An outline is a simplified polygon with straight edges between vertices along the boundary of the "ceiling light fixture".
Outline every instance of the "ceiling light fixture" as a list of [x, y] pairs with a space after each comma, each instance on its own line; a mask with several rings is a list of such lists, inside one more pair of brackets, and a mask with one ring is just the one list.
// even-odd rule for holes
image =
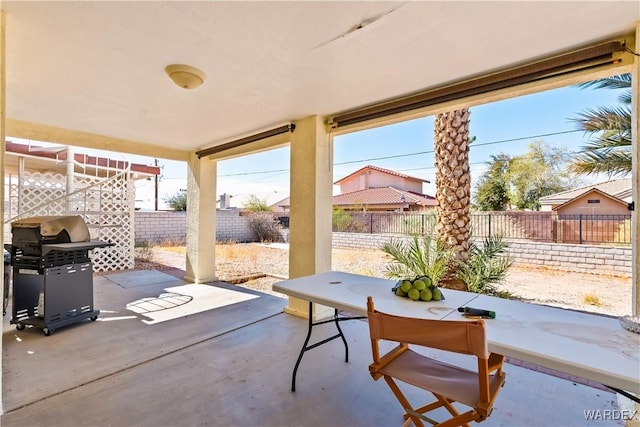
[[173, 64], [166, 67], [165, 71], [175, 84], [184, 89], [195, 89], [204, 83], [206, 76], [202, 71], [192, 66], [181, 64]]

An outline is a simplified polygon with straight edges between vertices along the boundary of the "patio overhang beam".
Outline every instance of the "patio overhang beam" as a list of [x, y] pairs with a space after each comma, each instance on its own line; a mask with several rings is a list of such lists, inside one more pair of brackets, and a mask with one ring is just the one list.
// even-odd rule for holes
[[200, 159], [200, 158], [235, 149], [252, 143], [270, 138], [275, 136], [292, 133], [295, 129], [295, 124], [291, 123], [262, 132], [225, 143], [201, 150], [195, 152], [196, 156]]
[[[546, 80], [562, 78], [576, 74], [596, 73], [613, 67], [632, 64], [633, 59], [625, 60], [626, 38], [602, 43], [548, 58], [540, 60], [475, 78], [424, 91], [336, 114], [328, 119], [328, 125], [336, 130], [392, 116], [409, 116], [411, 112], [433, 106], [485, 95], [489, 93], [530, 84], [539, 84]], [[629, 37], [631, 45], [635, 45], [633, 37]]]
[[6, 119], [6, 135], [12, 137], [59, 144], [90, 148], [109, 151], [181, 161], [187, 161], [189, 152], [177, 149], [159, 146], [143, 142], [119, 138], [52, 126], [13, 119]]

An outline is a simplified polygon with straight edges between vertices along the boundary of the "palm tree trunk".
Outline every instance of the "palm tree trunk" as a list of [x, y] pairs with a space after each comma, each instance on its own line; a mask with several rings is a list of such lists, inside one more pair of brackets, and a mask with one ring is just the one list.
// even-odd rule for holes
[[437, 211], [438, 223], [436, 227], [437, 236], [449, 247], [454, 249], [456, 259], [466, 261], [469, 257], [470, 221], [470, 181], [469, 158], [469, 120], [470, 112], [467, 108], [450, 112], [438, 114], [435, 119], [435, 137], [436, 189]]

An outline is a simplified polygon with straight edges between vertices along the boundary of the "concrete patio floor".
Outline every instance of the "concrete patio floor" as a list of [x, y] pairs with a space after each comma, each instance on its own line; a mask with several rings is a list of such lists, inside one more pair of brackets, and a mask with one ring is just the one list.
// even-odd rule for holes
[[[83, 322], [59, 330], [46, 338], [39, 329], [29, 328], [19, 332], [10, 323], [10, 310], [3, 320], [3, 389], [4, 413], [0, 421], [3, 426], [394, 426], [402, 424], [402, 410], [383, 381], [373, 382], [367, 369], [371, 359], [367, 324], [361, 320], [342, 323], [350, 348], [350, 363], [344, 363], [344, 349], [338, 340], [307, 352], [299, 369], [296, 393], [290, 392], [291, 372], [306, 333], [306, 321], [283, 313], [286, 300], [218, 282], [206, 285], [194, 285], [157, 271], [133, 271], [114, 275], [94, 276], [95, 307], [102, 312], [97, 322]], [[616, 397], [613, 393], [509, 364], [505, 366], [507, 381], [497, 400], [492, 416], [482, 426], [594, 426], [623, 425], [617, 421], [587, 420], [584, 411], [617, 409]], [[408, 396], [422, 402], [429, 397], [419, 390], [408, 390]], [[313, 339], [320, 339], [325, 330], [321, 330]]]

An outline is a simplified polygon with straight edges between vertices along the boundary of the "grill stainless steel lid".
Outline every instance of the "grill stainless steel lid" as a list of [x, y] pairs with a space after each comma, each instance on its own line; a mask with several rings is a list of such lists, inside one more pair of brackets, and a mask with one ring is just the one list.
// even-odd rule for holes
[[24, 239], [29, 241], [44, 240], [48, 243], [58, 243], [85, 242], [90, 240], [90, 234], [87, 225], [81, 216], [76, 215], [74, 216], [39, 216], [22, 219], [12, 222], [13, 243], [15, 244]]
[[91, 241], [89, 230], [83, 218], [77, 215], [69, 216], [37, 216], [23, 219], [12, 222], [12, 244], [4, 247], [11, 252], [14, 258], [14, 264], [24, 266], [35, 266], [43, 268], [90, 261], [88, 251], [94, 248], [112, 246], [111, 243], [95, 241]]

